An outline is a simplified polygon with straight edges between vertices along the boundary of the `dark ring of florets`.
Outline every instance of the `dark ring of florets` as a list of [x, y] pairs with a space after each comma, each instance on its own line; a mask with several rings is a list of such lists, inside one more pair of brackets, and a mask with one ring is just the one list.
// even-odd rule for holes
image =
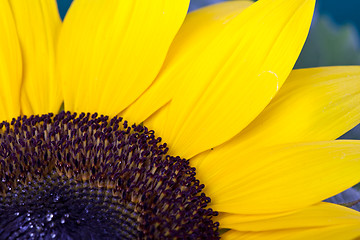
[[[81, 191], [82, 197], [80, 201], [72, 204], [84, 205], [84, 209], [94, 209], [100, 216], [95, 221], [94, 216], [81, 224], [102, 224], [107, 221], [111, 224], [121, 224], [120, 231], [115, 225], [114, 236], [121, 238], [156, 239], [218, 239], [218, 224], [211, 220], [217, 213], [206, 207], [210, 200], [202, 191], [204, 187], [195, 177], [195, 169], [189, 166], [189, 161], [181, 158], [166, 155], [168, 149], [166, 143], [161, 144], [161, 138], [155, 137], [154, 132], [140, 125], [128, 126], [127, 122], [117, 117], [110, 119], [106, 116], [94, 114], [74, 114], [62, 112], [56, 115], [50, 114], [39, 116], [23, 116], [8, 122], [0, 122], [0, 229], [5, 229], [11, 225], [14, 236], [34, 236], [34, 231], [29, 228], [23, 231], [21, 224], [9, 224], [8, 215], [13, 213], [12, 222], [25, 218], [25, 214], [38, 217], [37, 222], [47, 218], [52, 210], [57, 214], [63, 210], [50, 209], [42, 216], [37, 209], [23, 210], [34, 205], [34, 201], [50, 208], [60, 208], [54, 202], [54, 197], [59, 195], [67, 209], [74, 207], [66, 204]], [[69, 213], [64, 212], [64, 216], [58, 218], [58, 222], [53, 222], [48, 227], [44, 226], [39, 232], [57, 235], [55, 230], [64, 231], [65, 218]], [[0, 237], [11, 236], [10, 232], [0, 231]], [[85, 214], [82, 209], [78, 214]], [[37, 192], [42, 192], [39, 198]], [[51, 205], [47, 202], [51, 198]]]

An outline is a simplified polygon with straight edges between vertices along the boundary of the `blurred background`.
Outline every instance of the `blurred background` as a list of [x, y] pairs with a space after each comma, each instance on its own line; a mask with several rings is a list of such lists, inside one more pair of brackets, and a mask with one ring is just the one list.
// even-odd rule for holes
[[[308, 38], [300, 56], [294, 68], [303, 68], [323, 66], [344, 65], [360, 65], [360, 52], [359, 43], [360, 17], [359, 13], [360, 7], [360, 0], [317, 0], [315, 14]], [[343, 204], [355, 201], [354, 204], [348, 204], [346, 205], [360, 211], [360, 203], [356, 203], [360, 198], [360, 185], [357, 186], [329, 199], [328, 201]], [[189, 12], [201, 7], [223, 1], [225, 0], [191, 0]], [[58, 0], [59, 11], [62, 18], [64, 17], [66, 12], [72, 1], [73, 0]], [[341, 137], [347, 139], [360, 139], [360, 125], [359, 125]]]

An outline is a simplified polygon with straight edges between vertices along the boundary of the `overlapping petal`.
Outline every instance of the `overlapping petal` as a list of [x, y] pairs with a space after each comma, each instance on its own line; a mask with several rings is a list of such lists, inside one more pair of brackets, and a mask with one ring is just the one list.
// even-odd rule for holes
[[112, 116], [117, 114], [132, 102], [152, 83], [162, 64], [169, 46], [185, 17], [190, 0], [180, 0], [176, 1], [158, 0], [153, 1], [141, 0], [137, 1], [129, 0], [122, 1], [112, 0], [107, 1], [99, 0], [78, 0], [73, 2], [65, 18], [58, 45], [58, 72], [64, 88], [65, 108], [71, 111], [84, 112], [98, 112]]
[[[171, 47], [168, 59], [158, 80], [172, 82], [170, 86], [157, 87], [159, 96], [170, 88], [174, 89], [172, 98], [168, 99], [171, 94], [165, 94], [155, 100], [165, 102], [171, 100], [170, 107], [166, 117], [165, 125], [156, 127], [155, 130], [162, 129], [162, 136], [171, 146], [172, 152], [188, 158], [193, 156], [200, 152], [223, 143], [235, 135], [240, 131], [262, 111], [285, 80], [293, 66], [305, 40], [311, 20], [315, 1], [311, 0], [277, 0], [273, 1], [261, 1], [257, 2], [239, 14], [244, 6], [236, 2], [221, 3], [230, 5], [225, 12], [224, 7], [215, 5], [190, 14]], [[205, 20], [196, 21], [201, 18]], [[234, 4], [234, 8], [229, 7]]]
[[358, 224], [354, 225], [345, 225], [326, 227], [322, 228], [308, 229], [295, 229], [274, 231], [256, 232], [242, 232], [231, 230], [221, 236], [221, 239], [230, 240], [239, 240], [243, 239], [250, 240], [257, 240], [255, 239], [264, 240], [278, 240], [282, 239], [291, 240], [301, 240], [305, 239], [318, 240], [325, 240], [323, 239], [332, 240], [352, 240], [357, 239], [360, 233], [360, 229]]
[[308, 69], [294, 70], [289, 77], [277, 95], [259, 116], [245, 129], [236, 137], [225, 144], [240, 148], [254, 148], [292, 142], [315, 141], [334, 140], [355, 126], [360, 122], [360, 66], [345, 66], [343, 67], [327, 67]]
[[56, 2], [47, 0], [27, 0], [21, 1], [16, 0], [9, 1], [14, 18], [21, 48], [23, 68], [22, 84], [21, 89], [21, 112], [28, 115], [37, 114], [44, 114], [50, 112], [58, 112], [60, 106], [62, 101], [60, 83], [55, 80], [55, 46], [60, 28], [61, 22], [58, 12]]
[[197, 177], [206, 184], [205, 191], [212, 198], [211, 207], [217, 211], [241, 214], [265, 214], [296, 210], [321, 201], [356, 184], [360, 179], [359, 170], [360, 172], [360, 143], [356, 141], [331, 141], [327, 142], [316, 142], [292, 144], [288, 144], [249, 151], [245, 149], [214, 149], [204, 158], [199, 160], [193, 159], [192, 164], [197, 170]]
[[221, 223], [221, 228], [232, 229], [238, 231], [267, 231], [274, 230], [297, 229], [302, 229], [320, 227], [324, 227], [340, 225], [354, 225], [358, 224], [360, 227], [360, 213], [354, 210], [334, 204], [328, 203], [320, 203], [315, 205], [301, 209], [293, 213], [288, 213], [287, 215], [256, 221], [246, 221], [241, 215], [231, 214], [221, 214], [215, 219]]
[[[185, 63], [201, 50], [205, 49], [204, 45], [216, 37], [226, 24], [248, 7], [253, 4], [253, 1], [248, 1], [244, 0], [240, 1], [225, 2], [204, 8], [191, 13], [187, 15], [183, 24], [173, 42], [163, 66], [156, 80], [146, 92], [125, 111], [121, 114], [127, 119], [134, 122], [142, 122], [170, 101], [173, 97], [179, 84], [182, 84], [183, 78], [187, 71], [183, 64]], [[164, 126], [162, 124], [157, 126]]]

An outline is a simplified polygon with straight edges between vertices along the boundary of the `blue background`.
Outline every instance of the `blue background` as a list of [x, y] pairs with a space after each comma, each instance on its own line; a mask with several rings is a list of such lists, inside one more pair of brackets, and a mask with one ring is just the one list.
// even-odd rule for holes
[[356, 25], [359, 30], [360, 24], [360, 13], [359, 15], [360, 7], [360, 1], [358, 0], [318, 0], [317, 2], [317, 6], [320, 13], [323, 14], [330, 15], [334, 21], [340, 24], [343, 24], [352, 23]]

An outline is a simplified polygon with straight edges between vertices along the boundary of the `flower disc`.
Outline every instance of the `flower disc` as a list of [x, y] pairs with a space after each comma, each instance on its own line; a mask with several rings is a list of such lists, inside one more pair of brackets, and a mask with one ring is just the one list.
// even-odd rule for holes
[[168, 149], [166, 144], [161, 144], [161, 139], [155, 137], [154, 132], [142, 126], [130, 126], [120, 118], [85, 114], [78, 115], [64, 112], [57, 115], [50, 114], [41, 116], [19, 117], [10, 123], [4, 122], [0, 124], [0, 239], [214, 239], [218, 239], [218, 224], [211, 220], [217, 213], [206, 207], [210, 200], [202, 191], [204, 187], [195, 177], [195, 169], [189, 166], [189, 161], [181, 158], [166, 155]]

